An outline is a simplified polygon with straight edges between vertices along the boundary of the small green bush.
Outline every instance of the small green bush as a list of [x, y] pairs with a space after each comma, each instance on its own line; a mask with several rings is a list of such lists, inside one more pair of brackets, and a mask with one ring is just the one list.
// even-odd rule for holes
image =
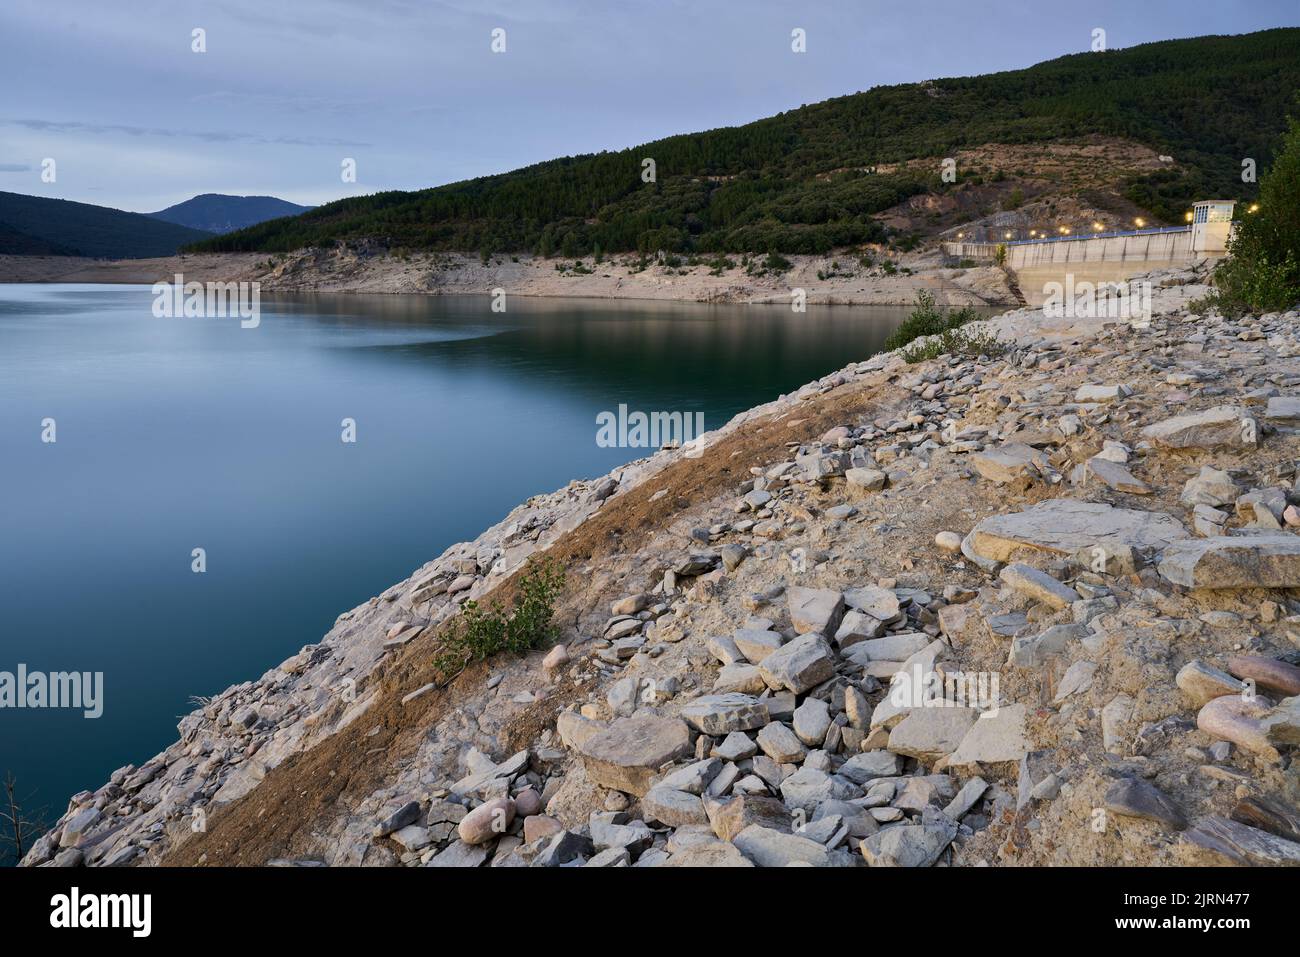
[[1215, 290], [1206, 304], [1216, 306], [1226, 315], [1287, 310], [1300, 302], [1300, 122], [1291, 119], [1280, 151], [1272, 167], [1260, 180], [1259, 211], [1242, 215], [1229, 245], [1228, 256], [1214, 271]]
[[782, 273], [788, 271], [793, 268], [792, 262], [777, 252], [770, 252], [764, 260], [763, 267], [766, 271], [774, 273]]
[[519, 654], [555, 641], [559, 631], [553, 620], [555, 601], [564, 586], [564, 571], [550, 559], [529, 562], [519, 582], [518, 594], [509, 613], [496, 600], [486, 607], [473, 600], [465, 602], [460, 616], [449, 629], [435, 658], [435, 665], [442, 673], [458, 670], [470, 661], [483, 660], [503, 651]]
[[927, 290], [920, 290], [917, 295], [916, 305], [909, 317], [885, 340], [884, 351], [902, 348], [918, 338], [926, 336], [936, 336], [957, 328], [980, 317], [970, 306], [949, 312], [936, 305], [933, 294]]
[[991, 334], [985, 331], [978, 332], [961, 328], [947, 330], [922, 342], [904, 347], [900, 353], [904, 360], [912, 364], [945, 355], [969, 357], [994, 357], [1004, 354], [1008, 348]]
[[712, 276], [719, 276], [725, 271], [735, 268], [734, 261], [724, 256], [717, 256], [705, 262]]

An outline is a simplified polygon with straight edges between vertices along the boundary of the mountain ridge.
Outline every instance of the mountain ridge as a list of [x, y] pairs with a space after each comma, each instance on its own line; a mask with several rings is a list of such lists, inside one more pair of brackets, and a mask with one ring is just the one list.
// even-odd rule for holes
[[144, 214], [153, 218], [207, 232], [221, 234], [256, 225], [271, 219], [298, 215], [316, 207], [300, 205], [271, 196], [245, 196], [216, 193], [203, 193], [161, 210]]

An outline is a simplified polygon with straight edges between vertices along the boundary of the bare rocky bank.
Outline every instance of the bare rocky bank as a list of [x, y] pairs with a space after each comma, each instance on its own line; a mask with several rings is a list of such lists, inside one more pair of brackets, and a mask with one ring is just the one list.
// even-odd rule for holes
[[[329, 634], [260, 678], [226, 690], [181, 720], [175, 745], [80, 795], [25, 859], [26, 865], [241, 864], [464, 866], [679, 866], [1299, 863], [1300, 600], [1300, 312], [1230, 319], [1188, 311], [1205, 277], [1195, 271], [1154, 275], [1153, 320], [1063, 319], [1021, 308], [980, 324], [1001, 346], [909, 364], [899, 354], [876, 355], [748, 412], [692, 443], [524, 503], [473, 542], [458, 544], [382, 594], [340, 616]], [[563, 564], [570, 582], [557, 607], [562, 646], [472, 666], [445, 685], [431, 680], [437, 629], [468, 599], [507, 594], [526, 559], [542, 553]], [[944, 678], [951, 693], [936, 703], [896, 674]]]
[[621, 255], [601, 262], [548, 259], [526, 255], [497, 255], [484, 264], [478, 257], [443, 253], [399, 253], [364, 243], [342, 247], [300, 250], [290, 254], [187, 254], [162, 259], [105, 261], [62, 257], [0, 256], [0, 282], [94, 282], [150, 284], [183, 275], [186, 281], [257, 280], [264, 291], [402, 294], [489, 294], [498, 288], [513, 296], [564, 297], [790, 304], [793, 289], [803, 290], [808, 304], [912, 304], [921, 290], [929, 291], [941, 305], [1016, 305], [1017, 299], [1002, 271], [993, 267], [945, 268], [935, 251], [896, 254], [886, 267], [886, 253], [877, 252], [877, 263], [867, 267], [853, 256], [791, 256], [789, 269], [778, 273], [748, 268], [734, 255], [726, 268], [659, 258], [642, 268], [636, 257]]

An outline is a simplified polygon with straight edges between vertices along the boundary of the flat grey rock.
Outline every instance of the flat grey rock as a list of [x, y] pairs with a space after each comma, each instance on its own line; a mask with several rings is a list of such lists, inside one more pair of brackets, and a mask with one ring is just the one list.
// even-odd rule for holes
[[975, 526], [966, 541], [974, 555], [989, 561], [1006, 562], [1019, 548], [1033, 548], [1068, 557], [1085, 548], [1117, 546], [1139, 549], [1163, 549], [1171, 543], [1188, 538], [1188, 532], [1176, 519], [1165, 513], [1116, 508], [1107, 504], [1077, 501], [1069, 499], [1049, 499], [1017, 512], [985, 518]]
[[722, 736], [734, 731], [744, 731], [757, 729], [766, 725], [770, 719], [767, 704], [749, 694], [729, 693], [725, 694], [703, 696], [692, 701], [681, 709], [681, 717], [700, 732], [714, 736]]

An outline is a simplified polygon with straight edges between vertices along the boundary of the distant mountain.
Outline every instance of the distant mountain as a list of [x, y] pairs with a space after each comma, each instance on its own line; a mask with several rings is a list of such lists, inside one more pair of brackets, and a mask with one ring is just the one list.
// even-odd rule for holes
[[210, 238], [211, 233], [161, 221], [145, 215], [77, 202], [0, 191], [0, 244], [11, 253], [34, 255], [46, 254], [77, 255], [99, 258], [145, 258], [172, 255], [182, 245]]
[[259, 224], [268, 220], [301, 214], [315, 207], [299, 205], [269, 196], [239, 196], [219, 194], [203, 194], [157, 212], [146, 214], [160, 220], [204, 231], [221, 234]]
[[[373, 239], [406, 249], [557, 252], [564, 257], [631, 250], [697, 253], [819, 253], [888, 238], [878, 215], [912, 198], [942, 206], [986, 188], [986, 174], [1012, 179], [1014, 172], [963, 169], [957, 182], [941, 178], [940, 162], [962, 150], [993, 144], [1037, 144], [1087, 136], [1122, 137], [1177, 162], [1136, 174], [1120, 186], [1122, 198], [1158, 220], [1180, 223], [1191, 201], [1206, 198], [1249, 198], [1255, 186], [1241, 182], [1242, 157], [1251, 157], [1265, 170], [1300, 85], [1300, 29], [1286, 28], [1239, 36], [1211, 36], [1066, 56], [1021, 70], [882, 87], [791, 110], [747, 125], [676, 136], [626, 150], [561, 158], [510, 172], [413, 192], [389, 191], [338, 200], [291, 219], [275, 220], [196, 244], [196, 250], [280, 252], [339, 241]], [[652, 158], [658, 177], [649, 184], [641, 176]], [[1042, 193], [1052, 181], [1024, 184]]]

